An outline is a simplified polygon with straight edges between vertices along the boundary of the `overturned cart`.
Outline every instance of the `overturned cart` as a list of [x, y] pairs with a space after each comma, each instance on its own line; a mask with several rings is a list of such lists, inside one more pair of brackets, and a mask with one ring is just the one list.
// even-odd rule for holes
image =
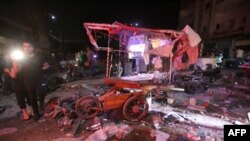
[[105, 79], [105, 84], [110, 85], [112, 85], [112, 88], [100, 96], [99, 97], [93, 96], [84, 96], [77, 101], [75, 107], [75, 108], [77, 115], [83, 119], [89, 119], [107, 111], [108, 111], [121, 108], [122, 110], [122, 114], [125, 119], [131, 121], [136, 121], [140, 120], [147, 115], [149, 107], [145, 97], [148, 93], [153, 87], [146, 87], [142, 85], [137, 82], [126, 81], [118, 79]]

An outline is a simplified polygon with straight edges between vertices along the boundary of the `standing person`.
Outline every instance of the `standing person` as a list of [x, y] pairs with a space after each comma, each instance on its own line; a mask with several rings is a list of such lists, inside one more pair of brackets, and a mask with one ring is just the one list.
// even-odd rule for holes
[[240, 65], [243, 64], [245, 51], [239, 48], [236, 50], [236, 57], [238, 64], [236, 65]]
[[86, 64], [84, 65], [89, 67], [89, 70], [92, 77], [93, 75], [94, 71], [93, 73], [94, 70], [93, 69], [94, 65], [93, 60], [93, 51], [89, 48], [91, 47], [87, 47], [86, 54], [87, 59], [85, 63]]
[[2, 59], [1, 57], [0, 67], [1, 71], [0, 69], [2, 87], [3, 93], [3, 95], [7, 95], [10, 94], [12, 89], [11, 88], [11, 79], [10, 75], [4, 72], [4, 69], [7, 68], [11, 68], [11, 61], [9, 57], [7, 56], [9, 55], [5, 55]]
[[84, 63], [86, 59], [85, 60], [86, 56], [85, 58], [85, 54], [81, 49], [80, 53], [79, 62], [79, 67], [81, 72], [84, 72]]
[[[29, 41], [24, 41], [22, 45], [23, 50], [26, 56], [25, 61], [23, 64], [22, 73], [23, 71], [23, 80], [25, 88], [27, 92], [28, 96], [30, 100], [30, 103], [32, 107], [34, 115], [34, 121], [38, 120], [40, 116], [39, 108], [40, 108], [41, 112], [43, 110], [45, 95], [45, 93], [42, 86], [43, 76], [42, 71], [48, 68], [49, 66], [47, 62], [43, 61], [41, 57], [40, 57], [34, 52], [34, 48], [33, 44]], [[37, 99], [37, 95], [39, 98], [39, 105], [40, 107], [38, 107]]]
[[85, 54], [81, 49], [80, 53], [79, 62], [80, 62], [80, 66], [83, 67], [84, 65], [85, 60], [86, 60]]
[[78, 51], [75, 55], [76, 60], [78, 64], [79, 67], [80, 65], [80, 53]]
[[22, 119], [24, 120], [28, 120], [30, 119], [30, 115], [28, 113], [26, 109], [26, 104], [25, 99], [26, 97], [28, 104], [29, 102], [29, 100], [23, 84], [23, 74], [21, 70], [21, 64], [20, 64], [15, 60], [13, 58], [12, 63], [12, 64], [10, 68], [6, 67], [4, 69], [5, 73], [7, 73], [12, 79], [12, 85], [14, 92], [15, 93], [18, 104], [22, 112]]

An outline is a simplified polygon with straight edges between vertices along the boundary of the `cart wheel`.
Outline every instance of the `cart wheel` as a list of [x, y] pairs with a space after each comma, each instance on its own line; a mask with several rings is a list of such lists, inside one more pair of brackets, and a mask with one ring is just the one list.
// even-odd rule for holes
[[125, 102], [125, 103], [123, 107], [123, 114], [124, 118], [130, 121], [138, 121], [142, 119], [144, 117], [145, 117], [148, 112], [148, 108], [149, 108], [147, 101], [142, 97], [134, 96], [130, 98]]
[[77, 101], [76, 106], [75, 104], [75, 109], [78, 116], [84, 119], [89, 119], [94, 117], [98, 114], [100, 110], [99, 106], [99, 102], [98, 98], [91, 96], [85, 96], [83, 97]]

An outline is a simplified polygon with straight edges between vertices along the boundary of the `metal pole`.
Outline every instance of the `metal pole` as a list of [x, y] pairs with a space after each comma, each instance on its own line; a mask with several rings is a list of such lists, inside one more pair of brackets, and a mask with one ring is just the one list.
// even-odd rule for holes
[[113, 68], [112, 64], [113, 56], [113, 52], [111, 55], [110, 61], [109, 74], [108, 73], [109, 76], [107, 77], [110, 77], [112, 66]]
[[121, 50], [120, 52], [121, 48], [121, 45], [119, 41], [119, 59], [118, 57], [119, 62], [117, 63], [121, 62], [121, 57], [120, 59], [121, 55]]
[[107, 57], [106, 70], [106, 77], [109, 77], [109, 60], [110, 46], [110, 36], [108, 36], [108, 44]]
[[173, 55], [170, 55], [170, 63], [169, 76], [169, 85], [172, 81], [172, 59]]

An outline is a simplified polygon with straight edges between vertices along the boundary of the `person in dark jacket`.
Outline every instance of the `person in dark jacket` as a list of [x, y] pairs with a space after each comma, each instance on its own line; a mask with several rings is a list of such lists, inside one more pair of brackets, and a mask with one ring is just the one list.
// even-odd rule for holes
[[18, 104], [22, 112], [22, 119], [24, 120], [28, 120], [30, 119], [30, 115], [28, 113], [26, 109], [26, 99], [29, 105], [29, 99], [26, 92], [24, 88], [23, 81], [23, 74], [21, 70], [21, 65], [18, 61], [14, 60], [12, 60], [12, 64], [10, 68], [4, 68], [4, 72], [8, 74], [12, 79], [12, 85], [14, 93], [15, 93]]
[[1, 79], [2, 91], [3, 95], [6, 95], [11, 94], [12, 90], [11, 81], [11, 76], [10, 78], [9, 74], [5, 73], [4, 70], [6, 68], [11, 68], [11, 60], [9, 58], [7, 54], [5, 55], [3, 56], [5, 57], [0, 58], [1, 59], [0, 62], [0, 69]]
[[[38, 120], [41, 115], [41, 110], [43, 110], [44, 101], [45, 97], [45, 93], [42, 86], [43, 76], [43, 70], [47, 69], [49, 66], [47, 62], [46, 62], [39, 56], [34, 52], [34, 47], [31, 41], [24, 41], [22, 45], [22, 47], [26, 57], [22, 67], [23, 77], [24, 86], [26, 90], [33, 110], [34, 116], [33, 118], [35, 121]], [[40, 113], [37, 101], [37, 95], [39, 99]]]

